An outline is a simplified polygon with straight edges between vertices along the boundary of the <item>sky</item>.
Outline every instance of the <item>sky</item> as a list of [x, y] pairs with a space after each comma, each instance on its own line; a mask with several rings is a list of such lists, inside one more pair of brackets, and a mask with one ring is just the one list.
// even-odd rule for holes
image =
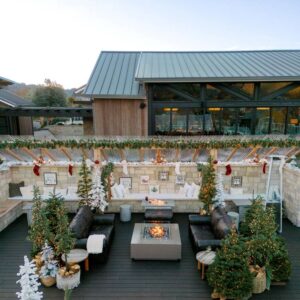
[[244, 50], [267, 49], [300, 49], [300, 0], [156, 0], [0, 0], [0, 76], [19, 82], [30, 84], [42, 84], [46, 77], [61, 84], [66, 88], [75, 88], [87, 83], [100, 52], [104, 50], [178, 51], [185, 50], [197, 51], [208, 50]]

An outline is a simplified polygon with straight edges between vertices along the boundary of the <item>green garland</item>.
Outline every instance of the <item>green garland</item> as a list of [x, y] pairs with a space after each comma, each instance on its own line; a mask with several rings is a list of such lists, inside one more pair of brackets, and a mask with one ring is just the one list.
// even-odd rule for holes
[[123, 149], [127, 148], [131, 149], [150, 148], [175, 149], [196, 149], [200, 148], [205, 149], [211, 149], [234, 148], [236, 147], [247, 148], [251, 146], [272, 147], [278, 147], [282, 148], [289, 147], [300, 147], [300, 140], [292, 137], [277, 139], [269, 137], [267, 138], [225, 138], [219, 137], [210, 139], [206, 138], [174, 139], [159, 138], [137, 139], [126, 139], [122, 140], [112, 139], [83, 139], [77, 140], [73, 139], [65, 140], [53, 140], [47, 141], [32, 139], [33, 140], [25, 139], [19, 139], [4, 141], [0, 141], [0, 149], [16, 149], [24, 147], [31, 149], [40, 148], [54, 149], [59, 147], [92, 149], [96, 148], [117, 149]]

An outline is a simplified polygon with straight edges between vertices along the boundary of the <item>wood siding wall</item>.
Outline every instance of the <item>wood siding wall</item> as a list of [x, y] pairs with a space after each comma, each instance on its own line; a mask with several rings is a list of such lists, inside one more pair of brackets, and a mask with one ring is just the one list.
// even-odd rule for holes
[[[95, 99], [93, 103], [93, 110], [94, 132], [95, 135], [102, 135], [106, 136], [108, 135], [131, 136], [146, 136], [148, 133], [148, 109], [147, 105], [146, 100], [114, 99]], [[139, 108], [142, 102], [146, 103], [146, 107], [143, 109]]]
[[19, 117], [19, 125], [20, 135], [33, 135], [33, 129], [32, 118], [30, 117]]

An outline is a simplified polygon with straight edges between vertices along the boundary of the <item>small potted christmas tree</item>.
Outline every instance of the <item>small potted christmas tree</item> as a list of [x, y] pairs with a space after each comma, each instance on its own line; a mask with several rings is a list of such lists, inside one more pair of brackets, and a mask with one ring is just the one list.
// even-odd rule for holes
[[40, 276], [40, 279], [44, 286], [49, 287], [55, 284], [56, 282], [56, 276], [58, 269], [58, 262], [54, 257], [54, 252], [51, 246], [49, 246], [46, 242], [42, 250], [41, 260], [43, 264], [39, 272]]
[[30, 262], [26, 255], [25, 257], [24, 255], [24, 265], [20, 266], [20, 270], [17, 274], [17, 275], [22, 277], [17, 281], [21, 286], [21, 292], [16, 293], [18, 298], [22, 300], [39, 300], [43, 298], [43, 293], [38, 291], [38, 286], [39, 288], [40, 284], [38, 281], [38, 275], [36, 274], [37, 270], [35, 266], [34, 262]]
[[[270, 289], [271, 280], [286, 280], [289, 278], [291, 269], [290, 262], [284, 240], [278, 236], [276, 231], [278, 227], [275, 221], [274, 207], [270, 206], [266, 208], [261, 197], [259, 197], [254, 200], [245, 215], [245, 219], [241, 225], [240, 232], [245, 236], [247, 240], [246, 244], [250, 255], [250, 262], [252, 265], [251, 269], [253, 270], [254, 274], [259, 275], [265, 273], [265, 287], [261, 284], [256, 284], [259, 278], [255, 275], [254, 282], [254, 293], [261, 293], [265, 288]], [[255, 286], [260, 286], [260, 288], [255, 289]], [[285, 275], [281, 277], [280, 272]]]
[[45, 211], [42, 206], [42, 202], [40, 192], [38, 187], [34, 186], [33, 191], [34, 193], [32, 211], [32, 220], [31, 227], [29, 231], [29, 239], [32, 243], [32, 256], [34, 256], [38, 254], [41, 250], [45, 243], [49, 238], [50, 233], [49, 230], [49, 224]]
[[78, 286], [80, 282], [80, 266], [76, 264], [71, 266], [68, 263], [68, 253], [74, 248], [75, 240], [69, 228], [69, 223], [67, 215], [64, 207], [62, 203], [60, 203], [55, 211], [56, 218], [58, 216], [56, 227], [56, 232], [54, 240], [54, 245], [56, 254], [64, 257], [65, 265], [58, 270], [56, 277], [57, 283], [57, 287], [65, 291], [65, 299], [69, 299], [72, 289]]
[[224, 299], [247, 299], [251, 295], [252, 287], [252, 276], [249, 270], [248, 263], [248, 256], [246, 253], [246, 248], [245, 244], [238, 235], [235, 229], [232, 229], [230, 234], [222, 241], [221, 248], [217, 253], [214, 263], [209, 266], [207, 276], [208, 282], [214, 289], [214, 294], [218, 294], [217, 298]]

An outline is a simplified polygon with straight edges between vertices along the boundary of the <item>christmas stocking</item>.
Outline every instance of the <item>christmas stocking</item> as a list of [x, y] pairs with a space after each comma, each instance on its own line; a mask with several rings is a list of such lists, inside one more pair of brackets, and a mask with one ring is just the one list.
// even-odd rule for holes
[[228, 164], [224, 167], [226, 167], [226, 170], [225, 175], [227, 176], [231, 175], [232, 171], [231, 165], [229, 164]]
[[33, 173], [37, 176], [41, 175], [40, 174], [39, 172], [40, 170], [40, 166], [37, 164], [35, 164], [33, 168]]
[[265, 175], [266, 171], [267, 164], [265, 161], [263, 164], [262, 170]]
[[73, 174], [73, 164], [70, 163], [68, 167], [68, 172], [71, 177]]

